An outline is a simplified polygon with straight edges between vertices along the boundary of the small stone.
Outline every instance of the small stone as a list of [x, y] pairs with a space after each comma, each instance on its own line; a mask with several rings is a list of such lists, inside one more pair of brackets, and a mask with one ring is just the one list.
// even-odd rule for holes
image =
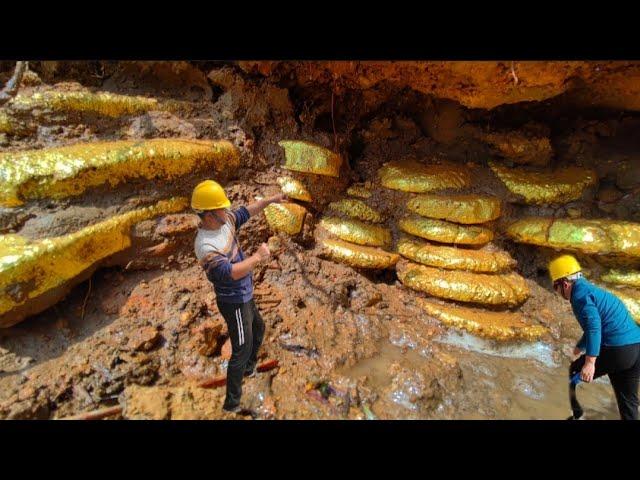
[[142, 328], [134, 332], [130, 338], [126, 346], [126, 350], [143, 351], [149, 351], [155, 346], [160, 339], [160, 334], [156, 327], [142, 327]]
[[222, 325], [208, 321], [191, 330], [194, 336], [195, 336], [198, 353], [205, 356], [210, 356], [216, 353], [220, 347], [220, 334], [222, 330]]
[[194, 232], [198, 229], [199, 220], [197, 216], [192, 214], [175, 214], [171, 215], [168, 215], [162, 218], [156, 228], [156, 233], [165, 237], [171, 237]]

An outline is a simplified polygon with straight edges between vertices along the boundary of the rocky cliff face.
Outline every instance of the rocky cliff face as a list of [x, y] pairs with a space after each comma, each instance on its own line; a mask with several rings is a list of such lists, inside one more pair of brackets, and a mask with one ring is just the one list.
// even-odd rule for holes
[[[191, 188], [206, 177], [221, 180], [235, 205], [284, 191], [290, 203], [271, 207], [244, 227], [239, 238], [247, 252], [269, 240], [273, 258], [254, 273], [256, 300], [268, 326], [261, 359], [278, 359], [279, 367], [247, 381], [245, 398], [254, 418], [459, 418], [479, 409], [489, 417], [509, 415], [498, 400], [466, 398], [465, 353], [454, 354], [435, 340], [458, 331], [505, 345], [551, 345], [558, 371], [579, 331], [567, 305], [549, 291], [545, 262], [558, 251], [575, 252], [593, 280], [617, 293], [635, 316], [640, 309], [637, 276], [640, 260], [640, 161], [638, 157], [640, 70], [639, 62], [261, 62], [31, 62], [16, 97], [0, 108], [0, 415], [4, 418], [56, 418], [119, 402], [126, 418], [219, 418], [224, 388], [206, 390], [196, 385], [224, 373], [229, 355], [226, 326], [216, 309], [214, 293], [191, 253], [197, 220], [187, 208]], [[0, 80], [7, 81], [14, 65], [0, 61]], [[368, 374], [362, 365], [384, 357]], [[506, 398], [514, 392], [506, 386], [496, 393]], [[400, 358], [393, 349], [413, 353]]]

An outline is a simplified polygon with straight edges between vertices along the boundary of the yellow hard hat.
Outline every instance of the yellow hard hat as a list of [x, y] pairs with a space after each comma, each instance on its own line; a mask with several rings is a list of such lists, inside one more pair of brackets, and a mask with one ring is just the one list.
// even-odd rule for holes
[[198, 184], [193, 191], [191, 202], [191, 207], [196, 210], [213, 210], [217, 209], [228, 208], [231, 204], [226, 195], [221, 185], [214, 181], [210, 180], [206, 180]]
[[573, 255], [561, 255], [550, 262], [548, 267], [552, 282], [562, 278], [576, 273], [581, 271], [581, 266]]

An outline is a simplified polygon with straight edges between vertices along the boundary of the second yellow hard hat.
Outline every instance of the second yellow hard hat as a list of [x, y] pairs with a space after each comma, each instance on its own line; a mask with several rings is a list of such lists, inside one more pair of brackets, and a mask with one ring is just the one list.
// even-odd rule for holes
[[581, 267], [576, 258], [571, 255], [562, 255], [557, 257], [550, 262], [548, 268], [552, 282], [554, 282], [559, 279], [576, 273], [581, 271]]

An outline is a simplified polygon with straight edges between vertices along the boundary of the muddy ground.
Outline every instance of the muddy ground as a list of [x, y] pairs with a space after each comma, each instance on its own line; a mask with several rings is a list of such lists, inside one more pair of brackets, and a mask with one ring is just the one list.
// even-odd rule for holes
[[[114, 92], [184, 100], [190, 107], [178, 112], [157, 112], [113, 119], [42, 113], [19, 135], [0, 134], [2, 151], [49, 147], [101, 139], [167, 137], [229, 139], [242, 153], [242, 168], [229, 174], [225, 186], [234, 205], [279, 192], [276, 178], [282, 173], [283, 153], [277, 142], [282, 139], [305, 139], [340, 151], [347, 161], [340, 179], [319, 184], [303, 234], [293, 239], [281, 234], [270, 262], [255, 271], [256, 301], [267, 326], [261, 359], [278, 359], [280, 367], [244, 381], [243, 405], [248, 409], [240, 416], [222, 413], [224, 388], [199, 388], [198, 382], [224, 373], [229, 355], [226, 327], [216, 307], [213, 290], [192, 256], [192, 246], [197, 220], [187, 212], [140, 224], [135, 231], [146, 251], [100, 269], [55, 306], [0, 333], [0, 419], [61, 418], [111, 405], [123, 405], [123, 413], [109, 418], [203, 419], [236, 418], [277, 419], [531, 418], [565, 418], [568, 414], [565, 373], [572, 347], [581, 333], [568, 305], [550, 292], [545, 267], [550, 252], [509, 242], [500, 233], [508, 220], [527, 215], [601, 217], [640, 221], [640, 150], [637, 143], [640, 119], [633, 111], [579, 107], [563, 98], [503, 105], [489, 110], [469, 107], [401, 85], [385, 82], [367, 90], [348, 84], [301, 84], [292, 79], [219, 62], [132, 63], [112, 62], [34, 62], [20, 92], [87, 87]], [[410, 155], [465, 163], [474, 173], [474, 190], [507, 198], [506, 190], [486, 165], [488, 159], [497, 157], [511, 165], [520, 161], [487, 140], [487, 132], [547, 140], [529, 144], [528, 156], [553, 166], [574, 165], [596, 168], [601, 181], [579, 201], [561, 207], [528, 207], [509, 203], [496, 225], [496, 243], [518, 259], [517, 271], [525, 276], [533, 294], [520, 310], [551, 330], [549, 335], [535, 344], [496, 345], [446, 328], [422, 312], [415, 299], [424, 296], [401, 285], [393, 271], [367, 273], [323, 259], [314, 241], [314, 226], [329, 201], [341, 198], [349, 183], [375, 181], [377, 169], [385, 162]], [[67, 200], [31, 202], [20, 208], [0, 210], [0, 231], [36, 238], [63, 234], [175, 193], [186, 195], [208, 173], [196, 172], [171, 184], [154, 181], [100, 189]], [[603, 382], [585, 387], [585, 405], [593, 418], [616, 418], [612, 391]], [[248, 253], [273, 236], [262, 215], [246, 224], [239, 239]], [[404, 194], [378, 189], [371, 203], [384, 212], [391, 227], [400, 214]], [[7, 81], [13, 66], [4, 64], [0, 80]], [[591, 266], [599, 266], [594, 259], [580, 258]]]

